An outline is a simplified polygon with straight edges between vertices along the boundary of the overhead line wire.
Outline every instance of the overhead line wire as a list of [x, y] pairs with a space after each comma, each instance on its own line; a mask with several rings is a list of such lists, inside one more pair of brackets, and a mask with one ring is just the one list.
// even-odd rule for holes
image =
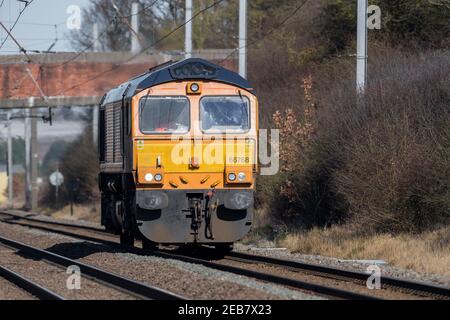
[[[107, 33], [108, 30], [114, 22], [115, 22], [116, 18], [112, 18], [109, 22], [106, 28], [91, 42], [76, 54], [72, 57], [65, 61], [59, 64], [46, 66], [46, 68], [51, 68], [62, 67], [75, 60], [94, 46], [95, 42], [96, 42]], [[138, 12], [143, 12], [145, 8], [145, 10], [147, 10], [158, 2], [160, 0], [156, 0], [149, 5], [147, 6], [143, 9]], [[133, 15], [128, 15], [130, 16], [122, 16], [126, 18], [131, 16]]]
[[275, 27], [270, 30], [262, 36], [261, 37], [250, 42], [243, 46], [239, 47], [235, 49], [223, 59], [219, 62], [222, 63], [227, 60], [237, 52], [241, 49], [246, 48], [252, 46], [257, 43], [260, 42], [277, 30], [279, 29], [286, 24], [288, 20], [289, 20], [298, 13], [309, 0], [304, 0], [288, 15]]
[[77, 84], [61, 92], [60, 91], [60, 95], [68, 91], [70, 91], [81, 86], [98, 78], [105, 74], [110, 72], [120, 67], [124, 64], [134, 59], [151, 48], [155, 46], [169, 37], [183, 27], [188, 23], [192, 21], [201, 14], [223, 2], [225, 0], [218, 0], [212, 4], [200, 10], [192, 16], [192, 18], [176, 27], [159, 39], [136, 54], [125, 60], [121, 64], [115, 65], [111, 68], [101, 72], [94, 76], [95, 77], [90, 78], [83, 82]]
[[[13, 28], [14, 29], [20, 18], [26, 9], [32, 4], [34, 0], [30, 0], [29, 2], [26, 2], [25, 7], [21, 10], [20, 10], [19, 14], [11, 28], [10, 27], [9, 32], [12, 32]], [[7, 35], [3, 41], [0, 45], [0, 49], [1, 49], [6, 41], [10, 35], [10, 33], [7, 33]]]

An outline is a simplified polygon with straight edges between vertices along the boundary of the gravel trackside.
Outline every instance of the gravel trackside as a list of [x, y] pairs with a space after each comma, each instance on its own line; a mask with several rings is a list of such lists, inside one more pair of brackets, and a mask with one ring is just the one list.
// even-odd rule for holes
[[36, 298], [27, 292], [16, 286], [7, 280], [1, 277], [0, 278], [0, 300], [35, 300]]
[[[280, 286], [270, 284], [193, 264], [186, 263], [176, 260], [166, 259], [150, 256], [141, 256], [118, 251], [101, 244], [78, 240], [74, 238], [40, 230], [0, 222], [0, 235], [60, 254], [65, 255], [72, 259], [78, 259], [82, 262], [96, 266], [108, 271], [116, 273], [134, 280], [156, 286], [193, 299], [251, 299], [260, 300], [283, 299], [318, 299], [318, 297]], [[101, 298], [121, 299], [121, 296], [103, 295], [100, 291], [98, 298], [92, 288], [92, 293], [74, 297], [74, 299]], [[88, 279], [83, 279], [81, 284], [87, 283]], [[64, 280], [68, 276], [63, 272]]]
[[[0, 261], [3, 266], [35, 282], [60, 295], [67, 299], [97, 299], [101, 300], [108, 299], [131, 299], [133, 298], [123, 293], [82, 277], [81, 281], [82, 284], [80, 289], [68, 290], [67, 283], [68, 275], [65, 270], [47, 262], [28, 257], [14, 250], [9, 250], [2, 247], [0, 254]], [[3, 288], [1, 287], [0, 291], [3, 292]]]

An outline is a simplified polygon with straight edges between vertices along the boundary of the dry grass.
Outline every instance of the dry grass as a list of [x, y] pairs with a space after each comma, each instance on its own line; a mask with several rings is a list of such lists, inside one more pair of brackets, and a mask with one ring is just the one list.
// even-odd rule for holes
[[100, 223], [100, 203], [91, 203], [93, 204], [79, 205], [73, 205], [73, 215], [71, 215], [70, 204], [64, 207], [56, 210], [47, 208], [40, 211], [41, 214], [47, 215], [57, 219], [76, 220], [82, 220], [91, 222]]
[[385, 234], [359, 236], [347, 228], [336, 226], [325, 230], [315, 229], [303, 234], [291, 234], [278, 241], [279, 245], [283, 246], [294, 252], [319, 255], [345, 259], [382, 259], [392, 265], [421, 272], [440, 274], [450, 276], [450, 226], [416, 235], [408, 234], [391, 235]]

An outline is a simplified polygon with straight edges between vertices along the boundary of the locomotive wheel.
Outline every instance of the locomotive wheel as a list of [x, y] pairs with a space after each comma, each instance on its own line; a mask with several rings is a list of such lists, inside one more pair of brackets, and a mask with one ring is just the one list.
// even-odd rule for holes
[[129, 248], [134, 246], [134, 235], [127, 233], [121, 233], [120, 236], [120, 243], [122, 247]]

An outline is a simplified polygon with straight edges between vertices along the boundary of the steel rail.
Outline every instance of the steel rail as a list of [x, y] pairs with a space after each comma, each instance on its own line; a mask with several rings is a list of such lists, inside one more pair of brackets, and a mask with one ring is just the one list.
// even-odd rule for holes
[[[129, 252], [140, 255], [152, 255], [170, 259], [174, 259], [190, 263], [199, 264], [213, 269], [245, 276], [279, 285], [290, 286], [302, 290], [306, 290], [329, 297], [342, 299], [363, 300], [378, 300], [378, 298], [349, 291], [326, 286], [283, 277], [270, 274], [222, 264], [199, 258], [195, 258], [190, 256], [170, 253], [158, 250], [146, 250], [138, 248], [130, 248]], [[117, 249], [121, 249], [120, 245], [116, 242], [73, 233], [68, 231], [55, 229], [18, 222], [9, 221], [9, 223], [36, 228], [44, 231], [57, 233], [68, 236], [74, 237], [88, 241], [101, 243]]]
[[356, 293], [352, 291], [340, 289], [328, 286], [316, 284], [271, 274], [223, 264], [210, 261], [189, 256], [170, 253], [156, 250], [157, 251], [146, 251], [150, 254], [169, 259], [174, 259], [190, 263], [199, 264], [213, 269], [245, 276], [275, 284], [293, 287], [302, 290], [304, 290], [319, 294], [333, 298], [355, 300], [380, 300], [380, 299], [372, 296]]
[[[286, 268], [292, 271], [301, 272], [308, 272], [312, 274], [340, 280], [344, 279], [352, 281], [366, 281], [369, 276], [367, 273], [326, 266], [303, 262], [264, 256], [239, 252], [232, 252], [222, 257], [229, 260], [235, 260], [247, 263], [262, 263], [273, 266]], [[407, 290], [422, 294], [442, 297], [447, 299], [450, 298], [450, 287], [441, 286], [422, 282], [403, 279], [386, 276], [381, 276], [381, 284], [400, 289]], [[5, 213], [12, 216], [35, 222], [89, 230], [103, 233], [109, 236], [111, 235], [98, 228], [86, 226], [81, 226], [74, 224], [52, 221], [47, 222], [39, 219], [34, 219], [9, 213]], [[109, 245], [113, 244], [117, 246], [117, 243], [111, 243], [110, 241], [86, 236], [76, 235], [69, 232], [41, 227], [50, 232], [55, 231], [70, 236], [75, 236], [82, 237], [90, 241], [102, 241]], [[153, 253], [168, 254], [167, 252], [159, 251], [152, 251]], [[177, 256], [192, 258], [192, 256], [183, 254]], [[215, 252], [212, 248], [210, 252]]]
[[175, 294], [163, 289], [141, 283], [101, 269], [71, 259], [64, 256], [53, 253], [49, 251], [37, 248], [17, 241], [0, 236], [0, 243], [9, 247], [53, 263], [59, 266], [66, 268], [70, 266], [78, 266], [82, 274], [89, 277], [95, 281], [99, 282], [109, 287], [111, 287], [136, 297], [144, 299], [180, 300], [185, 300], [185, 298], [179, 295]]
[[[366, 281], [370, 275], [367, 273], [326, 266], [303, 262], [264, 256], [237, 252], [231, 252], [224, 257], [228, 259], [244, 261], [251, 263], [255, 263], [256, 262], [279, 267], [285, 267], [295, 271], [306, 271], [316, 275], [330, 276], [334, 278], [343, 278], [351, 280], [357, 280]], [[421, 292], [428, 295], [438, 295], [443, 297], [450, 298], [450, 288], [448, 287], [435, 285], [422, 282], [402, 279], [386, 276], [381, 276], [381, 284], [404, 289], [411, 290], [415, 292]]]
[[7, 211], [0, 211], [1, 216], [2, 215], [6, 215], [12, 218], [26, 220], [36, 222], [42, 222], [47, 224], [60, 226], [71, 227], [76, 227], [80, 229], [83, 229], [93, 231], [106, 233], [104, 228], [96, 227], [92, 226], [80, 225], [73, 223], [64, 222], [60, 221], [46, 220], [34, 218], [32, 217], [38, 215], [36, 214], [29, 214], [26, 216], [24, 216]]
[[36, 297], [41, 300], [65, 300], [63, 297], [53, 292], [41, 285], [31, 280], [26, 278], [19, 274], [5, 267], [0, 266], [0, 277], [1, 277], [21, 288]]

